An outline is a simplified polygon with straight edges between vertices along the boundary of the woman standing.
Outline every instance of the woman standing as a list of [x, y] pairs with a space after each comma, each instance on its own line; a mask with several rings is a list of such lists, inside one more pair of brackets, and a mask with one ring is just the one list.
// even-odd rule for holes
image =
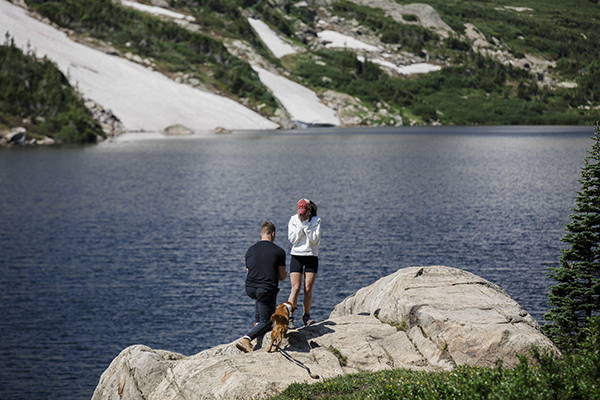
[[[288, 226], [288, 238], [292, 245], [291, 254], [290, 270], [291, 292], [288, 301], [297, 306], [298, 297], [304, 276], [304, 296], [303, 303], [304, 313], [302, 319], [304, 326], [312, 325], [315, 321], [310, 319], [310, 311], [312, 303], [312, 292], [318, 270], [318, 253], [321, 237], [321, 218], [317, 217], [317, 206], [309, 200], [302, 198], [297, 205], [297, 213], [291, 217]], [[289, 329], [296, 329], [293, 316], [290, 318]]]

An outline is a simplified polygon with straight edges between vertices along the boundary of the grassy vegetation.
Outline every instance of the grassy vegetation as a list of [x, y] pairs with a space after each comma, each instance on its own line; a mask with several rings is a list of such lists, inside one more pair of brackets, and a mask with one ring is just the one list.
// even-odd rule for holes
[[347, 364], [347, 356], [344, 356], [337, 348], [331, 347], [328, 349], [335, 355], [339, 362], [342, 367], [346, 366]]
[[[506, 9], [501, 1], [423, 1], [433, 6], [458, 33], [464, 33], [464, 23], [473, 22], [485, 35], [518, 58], [526, 53], [556, 61], [556, 70], [563, 78], [576, 80], [578, 86], [574, 89], [540, 87], [537, 82], [544, 77], [525, 70], [501, 63], [474, 53], [469, 44], [454, 36], [442, 40], [436, 35], [418, 26], [398, 24], [381, 10], [359, 5], [346, 0], [332, 3], [332, 11], [343, 18], [356, 20], [379, 36], [384, 43], [397, 43], [416, 54], [423, 54], [424, 50], [432, 57], [450, 61], [451, 66], [440, 71], [408, 79], [391, 78], [377, 65], [368, 61], [360, 63], [352, 52], [344, 51], [320, 50], [313, 57], [298, 55], [286, 64], [300, 81], [318, 91], [332, 89], [356, 96], [373, 107], [382, 101], [392, 106], [397, 113], [426, 124], [439, 120], [443, 125], [580, 124], [592, 124], [600, 118], [599, 100], [600, 86], [600, 53], [598, 49], [600, 26], [600, 6], [592, 2], [578, 0], [545, 2], [530, 0], [518, 5], [536, 10], [535, 14]], [[597, 14], [598, 19], [588, 17]], [[413, 1], [398, 1], [407, 4]]]
[[374, 106], [382, 100], [403, 114], [415, 115], [425, 122], [440, 120], [444, 125], [481, 125], [591, 124], [600, 118], [600, 110], [586, 111], [569, 107], [569, 91], [563, 90], [539, 89], [535, 77], [525, 70], [503, 64], [475, 53], [456, 51], [455, 57], [461, 59], [461, 65], [446, 68], [415, 79], [392, 78], [377, 65], [367, 60], [361, 63], [352, 51], [337, 51], [324, 49], [317, 52], [319, 64], [306, 54], [296, 55], [294, 61], [286, 64], [302, 82], [318, 90], [330, 89], [351, 94]]
[[[600, 99], [600, 4], [590, 0], [522, 0], [516, 4], [493, 0], [471, 1], [449, 0], [425, 0], [421, 2], [433, 6], [453, 29], [459, 33], [464, 33], [464, 24], [468, 22], [477, 26], [487, 38], [495, 38], [515, 55], [531, 54], [556, 62], [556, 71], [566, 79], [574, 79], [579, 86], [569, 94], [563, 95], [568, 99], [572, 106], [585, 105], [588, 101], [597, 103]], [[534, 10], [518, 12], [504, 7], [516, 5]], [[398, 3], [409, 4], [413, 1], [399, 0]]]
[[257, 1], [253, 0], [175, 0], [171, 2], [175, 8], [186, 10], [195, 17], [196, 23], [202, 27], [202, 31], [217, 38], [227, 38], [242, 39], [247, 41], [253, 46], [256, 51], [264, 57], [271, 63], [275, 65], [279, 65], [279, 60], [271, 54], [269, 50], [258, 37], [240, 10], [256, 5]]
[[84, 105], [83, 101], [54, 63], [45, 58], [39, 60], [33, 51], [24, 52], [15, 46], [14, 41], [7, 35], [3, 44], [0, 48], [0, 129], [5, 129], [18, 125], [27, 127], [29, 138], [41, 139], [46, 135], [58, 142], [67, 143], [82, 143], [95, 142], [98, 136], [104, 136], [103, 131], [94, 119], [91, 113]]
[[556, 359], [535, 349], [532, 350], [532, 361], [528, 361], [525, 356], [521, 356], [516, 367], [509, 369], [503, 367], [500, 360], [495, 368], [484, 368], [465, 366], [459, 367], [451, 372], [420, 372], [404, 369], [398, 369], [373, 373], [358, 373], [321, 381], [313, 384], [293, 384], [272, 400], [304, 400], [321, 399], [354, 400], [372, 399], [381, 400], [412, 399], [428, 400], [449, 399], [512, 399], [516, 400], [531, 399], [579, 399], [583, 400], [600, 398], [600, 325], [597, 321], [590, 329], [590, 334], [578, 352], [566, 353], [562, 359]]

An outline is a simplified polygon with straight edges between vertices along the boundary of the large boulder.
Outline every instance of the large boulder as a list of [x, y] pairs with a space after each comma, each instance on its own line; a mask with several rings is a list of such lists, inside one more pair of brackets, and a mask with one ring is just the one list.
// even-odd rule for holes
[[328, 320], [296, 330], [289, 331], [282, 344], [282, 351], [266, 353], [270, 340], [270, 332], [256, 341], [254, 352], [247, 354], [237, 350], [234, 342], [215, 347], [189, 357], [163, 350], [156, 350], [140, 345], [132, 346], [122, 351], [102, 375], [92, 400], [185, 399], [246, 399], [271, 397], [295, 382], [311, 382], [357, 372], [371, 372], [395, 368], [405, 368], [424, 371], [448, 370], [463, 364], [493, 366], [498, 358], [503, 358], [506, 366], [516, 363], [516, 354], [527, 354], [532, 344], [548, 348], [558, 353], [550, 341], [542, 335], [536, 322], [500, 288], [468, 272], [446, 267], [404, 268], [357, 292], [335, 307]]
[[550, 340], [542, 334], [536, 321], [501, 288], [474, 274], [458, 269], [440, 266], [403, 268], [367, 287], [361, 289], [336, 306], [330, 316], [332, 318], [349, 315], [373, 315], [384, 321], [401, 326], [418, 349], [431, 364], [446, 368], [453, 365], [471, 365], [485, 367], [492, 367], [498, 359], [502, 358], [505, 366], [514, 366], [518, 361], [517, 354], [527, 355], [532, 345], [559, 353]]

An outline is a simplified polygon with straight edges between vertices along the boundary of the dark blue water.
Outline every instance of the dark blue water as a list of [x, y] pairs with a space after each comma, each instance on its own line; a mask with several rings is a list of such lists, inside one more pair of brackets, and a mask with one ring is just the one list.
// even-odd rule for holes
[[[325, 320], [334, 306], [356, 290], [405, 266], [445, 265], [465, 269], [500, 285], [541, 323], [551, 282], [544, 274], [548, 267], [556, 266], [564, 232], [593, 128], [563, 127], [441, 128], [357, 129], [233, 134], [201, 138], [104, 144], [93, 146], [1, 150], [0, 160], [0, 399], [90, 399], [101, 374], [124, 347], [138, 343], [191, 355], [211, 347], [237, 339], [252, 324], [253, 302], [244, 295], [244, 253], [259, 237], [260, 223], [272, 220], [279, 229], [276, 243], [288, 251], [287, 222], [301, 196], [316, 201], [323, 221], [323, 235], [312, 317]], [[288, 299], [289, 281], [283, 282], [279, 300]]]

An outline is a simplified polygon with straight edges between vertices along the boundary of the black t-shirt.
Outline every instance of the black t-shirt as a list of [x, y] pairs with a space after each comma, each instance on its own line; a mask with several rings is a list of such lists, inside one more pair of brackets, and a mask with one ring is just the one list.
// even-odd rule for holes
[[267, 240], [262, 240], [249, 248], [245, 256], [248, 272], [246, 281], [246, 285], [257, 288], [274, 289], [278, 288], [279, 278], [279, 266], [285, 266], [286, 258], [286, 253], [282, 248]]

